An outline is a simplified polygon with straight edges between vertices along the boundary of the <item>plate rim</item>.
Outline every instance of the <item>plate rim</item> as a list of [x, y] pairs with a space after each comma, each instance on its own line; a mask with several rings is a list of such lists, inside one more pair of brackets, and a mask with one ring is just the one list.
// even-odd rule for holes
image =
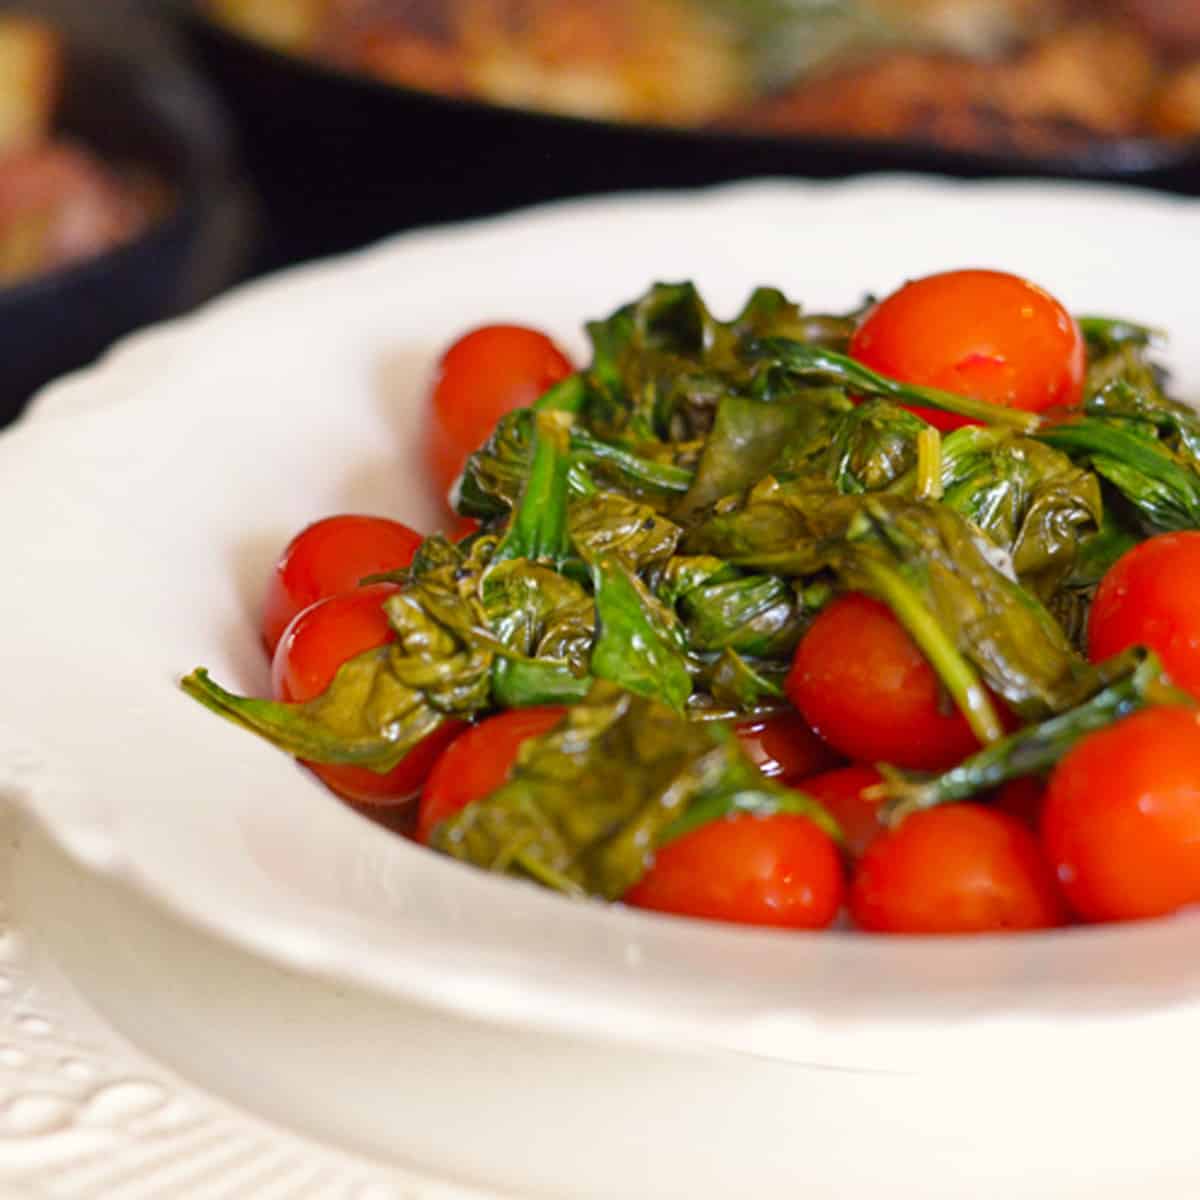
[[[295, 922], [262, 919], [242, 925], [170, 885], [172, 881], [121, 854], [93, 828], [65, 828], [55, 821], [54, 800], [37, 793], [65, 785], [52, 771], [44, 777], [35, 772], [17, 799], [77, 861], [122, 881], [182, 919], [284, 966], [438, 1005], [468, 1018], [632, 1042], [671, 1038], [685, 1046], [775, 1056], [781, 1021], [794, 1035], [783, 1057], [800, 1061], [822, 1046], [836, 1064], [877, 1065], [890, 1051], [874, 1042], [856, 1054], [852, 1043], [867, 1031], [854, 1014], [782, 1013], [751, 1004], [738, 1007], [733, 1020], [725, 1011], [661, 1015], [643, 1011], [644, 998], [617, 994], [621, 989], [581, 996], [579, 983], [541, 978], [524, 985], [435, 959], [421, 972], [388, 970], [356, 953], [329, 954], [329, 947], [296, 936]], [[142, 332], [120, 343], [98, 363], [43, 389], [22, 419], [0, 437], [0, 447], [79, 414], [96, 397], [98, 407], [120, 402], [122, 373], [155, 372], [210, 319], [238, 306], [269, 305], [291, 289], [418, 247], [438, 246], [472, 233], [493, 234], [576, 214], [607, 213], [624, 205], [701, 206], [768, 196], [827, 195], [836, 191], [888, 193], [895, 188], [941, 194], [1024, 194], [1054, 191], [1082, 199], [1185, 212], [1200, 226], [1200, 204], [1185, 197], [1147, 193], [1121, 185], [1017, 181], [949, 181], [899, 174], [845, 181], [749, 180], [678, 192], [629, 193], [552, 202], [507, 214], [402, 233], [361, 250], [292, 268], [238, 288], [192, 314]], [[1037, 1034], [1039, 1045], [1050, 1045], [1061, 1037], [1063, 1015], [1079, 1011], [1081, 996], [1063, 994], [1054, 1006], [990, 1009], [964, 1014], [893, 1014], [885, 1037], [901, 1034], [912, 1043], [893, 1060], [910, 1066], [943, 1042], [936, 1059], [947, 1065], [964, 1043], [946, 1032], [972, 1033], [986, 1027], [995, 1037], [990, 1057], [999, 1063], [1011, 1053], [1015, 1038]], [[669, 933], [674, 944], [723, 943], [729, 946], [796, 944], [807, 935], [781, 931], [731, 929], [598, 905], [583, 906], [583, 923], [604, 936], [615, 919], [637, 944]], [[992, 948], [1017, 941], [1049, 961], [1064, 951], [1064, 938], [1077, 947], [1100, 943], [1118, 955], [1129, 937], [1197, 938], [1200, 920], [1189, 915], [1136, 929], [1089, 928], [989, 939]], [[1090, 1037], [1112, 1032], [1113, 1018], [1147, 1016], [1145, 1005], [1114, 994], [1080, 1018]], [[462, 885], [487, 904], [513, 898], [514, 883], [438, 859], [436, 871], [459, 871]], [[902, 938], [903, 946], [873, 946], [873, 953], [902, 957], [915, 950], [935, 968], [964, 950], [961, 941]], [[562, 906], [566, 901], [529, 889], [529, 905]], [[1173, 1007], [1200, 1000], [1177, 991], [1164, 999]], [[364, 819], [321, 798], [347, 822]], [[428, 853], [403, 843], [394, 850], [429, 858]], [[844, 937], [827, 933], [806, 936], [838, 944]], [[458, 972], [457, 987], [447, 988], [446, 966]]]

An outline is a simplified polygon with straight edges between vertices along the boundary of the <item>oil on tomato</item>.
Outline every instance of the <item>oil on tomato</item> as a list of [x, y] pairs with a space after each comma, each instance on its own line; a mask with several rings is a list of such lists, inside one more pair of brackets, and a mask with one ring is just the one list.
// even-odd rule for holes
[[409, 566], [423, 538], [406, 524], [383, 517], [354, 514], [342, 514], [322, 519], [306, 527], [289, 542], [273, 570], [268, 587], [261, 628], [263, 642], [271, 656], [288, 624], [298, 613], [318, 601], [355, 588], [365, 577]]
[[[343, 662], [395, 639], [382, 605], [399, 588], [387, 583], [370, 585], [319, 601], [294, 617], [279, 641], [272, 664], [272, 686], [275, 699], [299, 703], [315, 698], [327, 689]], [[448, 720], [411, 750], [397, 766], [384, 774], [359, 766], [309, 762], [305, 764], [336, 793], [358, 803], [374, 805], [399, 804], [409, 799], [419, 788], [443, 750], [464, 728], [463, 722]]]
[[623, 898], [631, 906], [731, 923], [811, 929], [825, 928], [836, 918], [844, 897], [844, 878], [837, 848], [833, 840], [805, 816], [785, 812], [766, 817], [742, 813], [704, 825], [659, 849], [647, 873]]

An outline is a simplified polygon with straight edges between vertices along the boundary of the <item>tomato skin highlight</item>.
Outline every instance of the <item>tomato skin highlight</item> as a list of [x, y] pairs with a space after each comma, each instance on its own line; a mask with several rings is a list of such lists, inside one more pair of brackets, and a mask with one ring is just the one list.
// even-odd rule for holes
[[[382, 607], [385, 600], [401, 588], [387, 583], [369, 585], [318, 601], [294, 617], [279, 641], [272, 664], [272, 693], [277, 700], [303, 703], [326, 691], [340, 666], [349, 659], [395, 639]], [[382, 774], [360, 766], [304, 762], [332, 791], [349, 800], [368, 805], [392, 805], [406, 801], [416, 792], [442, 752], [465, 727], [461, 721], [448, 720], [416, 746], [393, 770]]]
[[265, 600], [261, 632], [268, 654], [272, 656], [285, 629], [296, 615], [317, 601], [354, 589], [367, 576], [408, 566], [422, 541], [422, 536], [405, 524], [383, 517], [342, 513], [310, 524], [290, 541], [273, 569]]
[[823, 929], [835, 920], [845, 895], [843, 871], [835, 842], [805, 816], [785, 812], [766, 817], [743, 813], [709, 823], [659, 849], [646, 875], [622, 899], [630, 906], [722, 922], [803, 929]]
[[899, 827], [872, 841], [859, 864], [850, 889], [850, 912], [855, 923], [865, 931], [898, 934], [955, 934], [1029, 930], [1063, 925], [1068, 912], [1034, 834], [1014, 816], [976, 804], [962, 803], [916, 812], [905, 819]]
[[487, 441], [499, 419], [510, 411], [533, 404], [548, 388], [574, 372], [572, 363], [547, 335], [535, 329], [519, 325], [497, 324], [478, 327], [456, 340], [441, 357], [431, 394], [427, 446], [427, 456], [435, 483], [443, 500], [461, 473], [469, 456]]
[[848, 593], [835, 600], [818, 615], [799, 644], [784, 686], [787, 696], [812, 727], [826, 741], [851, 760], [870, 763], [885, 762], [914, 769], [939, 770], [953, 765], [980, 747], [963, 714], [944, 699], [939, 679], [907, 632], [884, 604], [861, 593]]
[[835, 750], [816, 735], [799, 713], [787, 712], [764, 717], [751, 718], [737, 722], [733, 727], [745, 754], [766, 777], [790, 783], [839, 764], [842, 760]]
[[863, 796], [864, 791], [880, 784], [884, 778], [874, 766], [855, 764], [818, 774], [796, 782], [797, 789], [819, 801], [834, 819], [842, 831], [845, 851], [853, 859], [861, 858], [867, 847], [886, 830], [879, 818], [880, 802]]
[[[944, 272], [908, 282], [872, 308], [851, 338], [849, 356], [891, 378], [1032, 412], [1075, 407], [1081, 402], [1086, 360], [1086, 344], [1076, 321], [1056, 299], [1028, 280], [1003, 272], [973, 269]], [[911, 410], [941, 430], [951, 430], [975, 421], [914, 405]]]
[[1106, 573], [1095, 593], [1088, 621], [1088, 657], [1097, 663], [1133, 645], [1143, 645], [1156, 652], [1174, 683], [1200, 699], [1200, 530], [1157, 535], [1127, 551]]
[[1200, 712], [1181, 706], [1145, 709], [1083, 739], [1063, 758], [1051, 775], [1041, 821], [1042, 842], [1071, 908], [1085, 921], [1124, 921], [1162, 916], [1200, 901]]
[[305, 702], [323, 693], [343, 663], [356, 655], [390, 642], [395, 637], [383, 609], [384, 602], [402, 589], [391, 583], [377, 583], [323, 599], [308, 607], [291, 622], [280, 639], [272, 664], [272, 691], [276, 699], [288, 702]]
[[415, 836], [419, 842], [427, 845], [436, 826], [474, 801], [489, 795], [503, 784], [517, 759], [520, 747], [528, 739], [548, 732], [561, 722], [567, 710], [560, 706], [532, 706], [527, 708], [508, 710], [472, 726], [459, 736], [440, 758], [426, 781], [420, 798]]

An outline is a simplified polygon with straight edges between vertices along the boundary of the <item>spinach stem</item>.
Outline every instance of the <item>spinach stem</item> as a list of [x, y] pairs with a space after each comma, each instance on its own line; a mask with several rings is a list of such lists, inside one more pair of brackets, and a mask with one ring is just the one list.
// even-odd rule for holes
[[789, 372], [823, 378], [853, 393], [885, 397], [903, 404], [915, 404], [958, 415], [983, 424], [1010, 428], [1030, 433], [1041, 426], [1042, 420], [1037, 414], [1009, 408], [986, 401], [933, 388], [907, 384], [879, 374], [848, 356], [815, 344], [800, 343], [786, 338], [765, 338], [753, 345], [754, 352], [764, 359], [775, 359]]
[[522, 850], [513, 857], [512, 861], [536, 881], [545, 886], [574, 897], [582, 897], [587, 895], [586, 890], [572, 880], [527, 851]]
[[942, 442], [940, 432], [934, 427], [930, 426], [921, 430], [917, 437], [917, 472], [916, 499], [935, 501], [941, 499], [943, 494], [942, 479]]
[[1004, 730], [987, 691], [975, 670], [957, 648], [917, 593], [898, 570], [865, 555], [860, 564], [870, 581], [924, 654], [979, 740], [986, 745], [997, 741], [1004, 736]]
[[886, 823], [893, 826], [915, 811], [960, 801], [1013, 779], [1043, 773], [1051, 769], [1080, 739], [1140, 709], [1157, 704], [1195, 706], [1195, 700], [1168, 682], [1156, 657], [1139, 649], [1116, 656], [1107, 663], [1101, 675], [1110, 679], [1106, 686], [1086, 701], [1039, 724], [1025, 727], [990, 745], [939, 776], [924, 777], [886, 767], [884, 783], [871, 788], [870, 795], [884, 803], [882, 810]]

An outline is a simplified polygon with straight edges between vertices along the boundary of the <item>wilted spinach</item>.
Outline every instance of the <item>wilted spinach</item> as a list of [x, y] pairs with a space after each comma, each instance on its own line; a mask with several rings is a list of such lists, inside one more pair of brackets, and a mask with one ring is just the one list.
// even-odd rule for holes
[[[1083, 318], [1089, 363], [1082, 407], [1036, 416], [887, 378], [846, 357], [856, 316], [807, 313], [776, 289], [758, 288], [731, 321], [717, 320], [691, 283], [663, 283], [589, 327], [591, 361], [528, 408], [506, 415], [468, 462], [455, 491], [458, 511], [485, 521], [482, 531], [459, 544], [429, 537], [407, 569], [386, 575], [402, 586], [384, 605], [396, 641], [345, 662], [324, 694], [303, 705], [234, 696], [197, 669], [182, 684], [200, 702], [306, 760], [390, 770], [444, 722], [537, 703], [569, 706], [562, 725], [525, 745], [506, 784], [439, 826], [434, 844], [458, 858], [564, 890], [618, 898], [640, 877], [656, 848], [705, 822], [736, 812], [802, 812], [836, 833], [826, 813], [808, 797], [767, 782], [743, 756], [727, 720], [786, 706], [782, 684], [796, 646], [817, 610], [840, 592], [863, 591], [887, 605], [926, 657], [985, 748], [952, 770], [933, 778], [887, 769], [884, 788], [896, 814], [969, 797], [1014, 777], [1050, 767], [1079, 737], [1142, 705], [1178, 697], [1154, 660], [1137, 652], [1097, 665], [1080, 655], [1092, 596], [1103, 575], [1128, 548], [1153, 532], [1200, 528], [1200, 414], [1168, 396], [1166, 375], [1151, 359], [1154, 331], [1128, 322]], [[933, 408], [973, 422], [943, 436], [918, 413]], [[1000, 702], [1028, 724], [1007, 733]]]
[[816, 801], [769, 781], [745, 758], [733, 733], [721, 723], [689, 721], [665, 707], [606, 683], [598, 683], [585, 701], [572, 707], [558, 729], [524, 744], [507, 782], [487, 797], [473, 803], [435, 828], [432, 844], [444, 852], [487, 869], [527, 877], [565, 892], [617, 899], [638, 881], [652, 860], [655, 848], [701, 823], [738, 811], [804, 813], [837, 837], [837, 826]]

